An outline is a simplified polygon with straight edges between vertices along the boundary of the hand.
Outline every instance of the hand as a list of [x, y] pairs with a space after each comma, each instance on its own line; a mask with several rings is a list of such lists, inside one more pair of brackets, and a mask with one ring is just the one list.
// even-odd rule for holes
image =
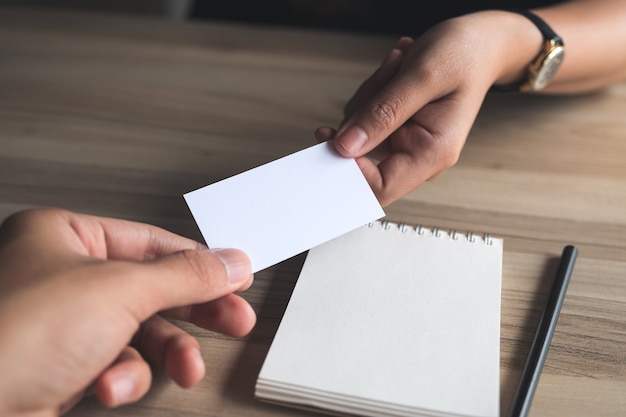
[[[345, 107], [345, 117], [337, 132], [328, 127], [319, 128], [315, 134], [319, 141], [334, 139], [337, 151], [347, 157], [354, 157], [382, 205], [386, 205], [398, 199], [423, 182], [436, 177], [456, 163], [487, 92], [494, 82], [511, 82], [520, 77], [525, 66], [539, 50], [542, 35], [525, 18], [503, 11], [491, 11], [468, 15], [442, 22], [417, 39], [401, 38], [374, 74], [363, 83]], [[515, 39], [518, 55], [511, 56], [510, 39]], [[370, 152], [378, 164], [363, 156]]]
[[22, 212], [9, 218], [0, 228], [0, 383], [0, 415], [57, 415], [77, 402], [88, 388], [92, 389], [103, 404], [111, 407], [138, 400], [148, 391], [151, 380], [150, 368], [146, 361], [162, 366], [173, 380], [183, 387], [191, 387], [204, 376], [204, 364], [199, 353], [199, 344], [193, 337], [160, 316], [157, 312], [232, 336], [241, 336], [249, 332], [255, 322], [255, 315], [249, 304], [233, 292], [247, 289], [252, 281], [249, 259], [241, 252], [233, 249], [211, 250], [196, 242], [155, 227], [126, 221], [82, 215], [55, 209]]

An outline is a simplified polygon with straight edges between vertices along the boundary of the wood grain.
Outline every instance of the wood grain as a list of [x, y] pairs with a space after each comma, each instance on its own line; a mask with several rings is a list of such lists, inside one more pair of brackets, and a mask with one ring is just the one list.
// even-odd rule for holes
[[[132, 17], [9, 8], [0, 9], [0, 219], [28, 207], [57, 206], [77, 211], [153, 223], [189, 237], [202, 239], [181, 197], [183, 193], [311, 145], [315, 127], [340, 123], [342, 106], [359, 84], [374, 70], [394, 40], [386, 38], [221, 24], [213, 22], [190, 24]], [[482, 231], [504, 238], [502, 321], [502, 409], [506, 411], [564, 244], [575, 244], [581, 251], [531, 412], [536, 416], [618, 416], [626, 409], [626, 232], [626, 83], [595, 94], [568, 97], [488, 96], [457, 165], [386, 209], [388, 220], [466, 231]], [[301, 255], [257, 274], [255, 284], [245, 295], [259, 315], [258, 325], [247, 338], [233, 339], [181, 324], [201, 341], [208, 376], [194, 389], [181, 390], [155, 368], [155, 381], [149, 395], [137, 404], [109, 411], [88, 397], [70, 416], [284, 416], [308, 414], [254, 401], [253, 385], [305, 257]]]

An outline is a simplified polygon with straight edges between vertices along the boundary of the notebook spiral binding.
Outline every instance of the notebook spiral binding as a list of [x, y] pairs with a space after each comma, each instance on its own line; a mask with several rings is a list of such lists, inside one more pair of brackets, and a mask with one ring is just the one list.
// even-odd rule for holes
[[419, 235], [424, 235], [429, 234], [438, 238], [449, 238], [453, 240], [465, 239], [469, 242], [483, 242], [487, 245], [492, 245], [493, 243], [490, 233], [479, 234], [469, 231], [465, 233], [458, 232], [457, 230], [453, 229], [446, 231], [438, 227], [426, 227], [420, 224], [412, 225], [405, 223], [397, 223], [389, 221], [376, 221], [368, 224], [368, 227], [375, 227], [376, 224], [380, 224], [384, 230], [397, 230], [402, 233], [409, 233], [413, 232]]

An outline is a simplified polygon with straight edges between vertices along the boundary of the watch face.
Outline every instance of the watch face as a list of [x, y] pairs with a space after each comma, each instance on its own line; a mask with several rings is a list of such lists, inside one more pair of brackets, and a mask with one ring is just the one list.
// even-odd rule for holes
[[535, 81], [533, 84], [533, 90], [541, 90], [549, 83], [558, 69], [562, 62], [564, 54], [564, 47], [560, 45], [552, 49], [546, 56], [540, 66], [536, 75]]

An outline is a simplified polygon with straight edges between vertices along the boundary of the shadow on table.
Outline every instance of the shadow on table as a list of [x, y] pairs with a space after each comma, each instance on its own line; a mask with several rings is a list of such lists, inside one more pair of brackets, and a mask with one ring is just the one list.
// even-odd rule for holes
[[[266, 410], [265, 414], [274, 416], [283, 415], [293, 415], [294, 409], [258, 402], [254, 396], [254, 390], [257, 378], [288, 303], [304, 261], [306, 254], [301, 254], [268, 269], [255, 274], [255, 285], [262, 286], [258, 289], [263, 295], [262, 299], [256, 300], [249, 300], [257, 312], [258, 320], [256, 327], [247, 338], [243, 349], [231, 372], [223, 393], [226, 402], [234, 402], [244, 407], [254, 408], [263, 414], [262, 409]], [[303, 416], [316, 416], [319, 414], [307, 413], [299, 410], [296, 415]]]
[[533, 297], [527, 302], [528, 308], [520, 325], [521, 338], [513, 342], [512, 355], [511, 353], [512, 360], [506, 373], [501, 373], [500, 416], [508, 416], [510, 406], [516, 389], [520, 380], [522, 368], [523, 368], [537, 329], [537, 327], [550, 293], [556, 272], [559, 266], [560, 260], [559, 255], [546, 259], [542, 274], [537, 279], [533, 293]]

